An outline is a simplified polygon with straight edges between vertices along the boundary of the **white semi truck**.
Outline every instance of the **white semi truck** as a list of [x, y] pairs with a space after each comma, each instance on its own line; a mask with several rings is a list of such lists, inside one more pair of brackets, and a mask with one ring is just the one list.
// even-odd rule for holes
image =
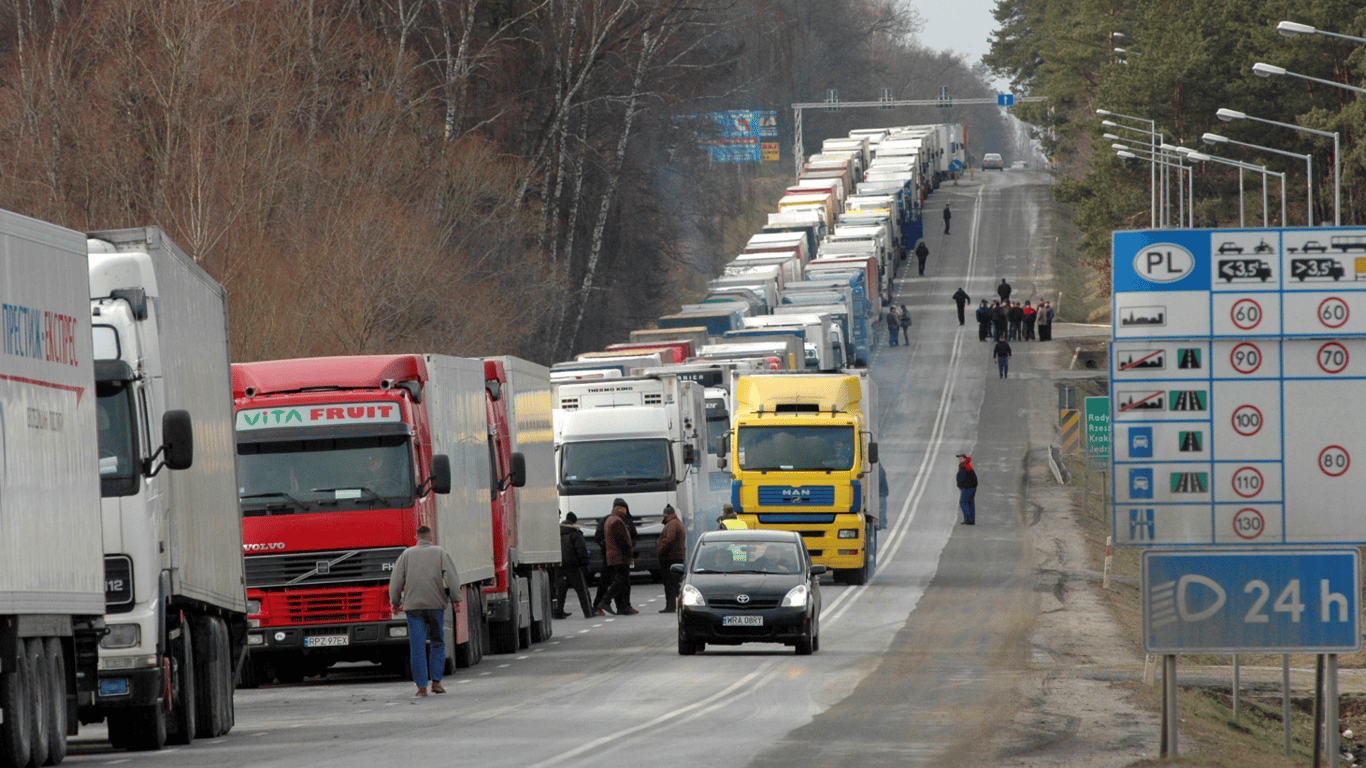
[[95, 689], [96, 653], [103, 626], [105, 594], [101, 539], [99, 456], [96, 441], [95, 363], [91, 347], [86, 242], [81, 233], [0, 210], [0, 476], [0, 766], [53, 765], [64, 759], [68, 734], [75, 734], [77, 701], [92, 701]]
[[[701, 515], [714, 520], [720, 509], [711, 510], [708, 469], [705, 461], [706, 415], [703, 385], [671, 373], [591, 382], [560, 383], [556, 386], [554, 421], [558, 495], [561, 513], [575, 512], [590, 539], [602, 519], [611, 513], [614, 498], [624, 498], [637, 522], [639, 536], [634, 551], [636, 571], [659, 571], [656, 549], [665, 505], [672, 505], [686, 527]], [[600, 567], [601, 552], [590, 542], [594, 569]]]
[[100, 641], [97, 695], [80, 703], [81, 723], [107, 721], [110, 741], [117, 748], [158, 749], [169, 740], [182, 744], [227, 733], [234, 723], [233, 686], [247, 629], [241, 521], [238, 500], [225, 290], [155, 227], [89, 233], [89, 309], [95, 360], [107, 632]]

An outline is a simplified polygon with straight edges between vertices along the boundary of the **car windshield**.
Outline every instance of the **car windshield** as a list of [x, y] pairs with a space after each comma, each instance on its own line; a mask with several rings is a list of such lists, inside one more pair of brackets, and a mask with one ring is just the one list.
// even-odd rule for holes
[[738, 430], [737, 443], [738, 464], [740, 469], [752, 471], [817, 471], [850, 470], [853, 466], [857, 436], [853, 425], [839, 426], [757, 426], [743, 427]]
[[561, 484], [565, 486], [581, 486], [635, 484], [666, 482], [672, 478], [670, 447], [666, 438], [569, 442], [562, 445], [561, 452]]
[[371, 509], [381, 506], [411, 506], [416, 492], [409, 440], [406, 435], [291, 440], [240, 443], [238, 447], [239, 494], [245, 515]]
[[692, 571], [696, 573], [737, 573], [796, 574], [801, 572], [801, 558], [796, 544], [789, 542], [729, 542], [703, 541], [694, 556]]

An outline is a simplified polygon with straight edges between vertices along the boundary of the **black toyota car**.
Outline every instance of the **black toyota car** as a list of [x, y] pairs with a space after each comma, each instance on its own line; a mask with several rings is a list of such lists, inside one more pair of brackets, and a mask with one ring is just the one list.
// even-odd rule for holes
[[693, 655], [708, 645], [736, 645], [755, 642], [778, 643], [794, 646], [797, 654], [808, 655], [819, 648], [820, 574], [826, 573], [825, 565], [813, 565], [799, 534], [789, 531], [763, 530], [724, 530], [704, 533], [699, 539], [690, 563], [671, 566], [675, 572], [683, 574], [678, 614], [678, 646], [680, 655]]

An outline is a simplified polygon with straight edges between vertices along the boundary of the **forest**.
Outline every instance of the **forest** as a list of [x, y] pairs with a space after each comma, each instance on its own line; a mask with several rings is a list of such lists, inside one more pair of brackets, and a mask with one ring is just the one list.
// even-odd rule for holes
[[[832, 88], [845, 100], [871, 100], [888, 88], [896, 99], [933, 98], [942, 85], [963, 99], [995, 92], [964, 60], [923, 46], [917, 9], [901, 0], [291, 0], [14, 0], [0, 6], [0, 207], [83, 231], [157, 225], [228, 289], [234, 361], [414, 350], [463, 355], [514, 354], [546, 364], [612, 342], [700, 294], [700, 288], [737, 249], [735, 222], [771, 208], [792, 168], [792, 102], [821, 101]], [[854, 127], [960, 121], [995, 148], [1009, 141], [998, 111], [923, 108], [813, 114], [804, 122], [807, 147]], [[704, 146], [715, 130], [703, 114], [732, 108], [778, 111], [782, 161], [748, 165], [712, 163]]]
[[[1366, 35], [1366, 5], [1348, 0], [1143, 0], [999, 0], [995, 14], [999, 27], [984, 63], [1021, 93], [1044, 97], [1044, 101], [1022, 105], [1017, 112], [1031, 124], [1058, 171], [1057, 198], [1075, 209], [1075, 221], [1083, 233], [1081, 258], [1108, 276], [1111, 231], [1152, 227], [1151, 165], [1141, 150], [1136, 160], [1119, 158], [1113, 144], [1147, 146], [1152, 132], [1167, 144], [1194, 149], [1226, 160], [1267, 168], [1267, 174], [1216, 161], [1192, 162], [1193, 210], [1186, 213], [1198, 228], [1262, 226], [1262, 177], [1268, 178], [1268, 225], [1281, 227], [1280, 211], [1284, 203], [1287, 226], [1331, 226], [1337, 218], [1334, 138], [1265, 122], [1270, 121], [1340, 136], [1341, 225], [1366, 222], [1366, 149], [1357, 142], [1366, 127], [1366, 107], [1360, 97], [1366, 58], [1362, 43], [1322, 34], [1282, 35], [1277, 28], [1283, 20], [1357, 38]], [[1290, 75], [1257, 76], [1252, 67], [1259, 62], [1285, 69]], [[1309, 218], [1308, 169], [1313, 168], [1313, 210]], [[1221, 109], [1249, 116], [1225, 121], [1217, 116]], [[1244, 186], [1243, 211], [1239, 211], [1239, 183]], [[1174, 188], [1172, 221], [1178, 212]], [[1206, 144], [1207, 132], [1219, 137]]]

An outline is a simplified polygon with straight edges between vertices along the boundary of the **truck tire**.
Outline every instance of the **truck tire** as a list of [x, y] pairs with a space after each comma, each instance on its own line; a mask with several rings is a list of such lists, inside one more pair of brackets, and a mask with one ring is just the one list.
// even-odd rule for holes
[[44, 765], [57, 765], [65, 759], [67, 752], [67, 718], [66, 675], [63, 646], [60, 638], [47, 638], [44, 642], [44, 655], [49, 688], [51, 723], [49, 727], [49, 742], [47, 759]]
[[31, 697], [29, 691], [32, 681], [28, 666], [27, 654], [21, 650], [24, 645], [20, 641], [15, 656], [13, 670], [0, 673], [0, 706], [6, 715], [0, 725], [0, 765], [23, 766], [29, 762], [31, 753]]
[[537, 570], [531, 574], [531, 578], [533, 601], [539, 608], [540, 618], [533, 621], [530, 640], [534, 643], [544, 642], [553, 636], [553, 602], [551, 585], [546, 570]]
[[520, 615], [517, 623], [517, 638], [518, 642], [517, 651], [531, 648], [533, 629], [535, 622], [534, 612], [531, 607], [535, 599], [531, 578], [527, 576], [524, 587], [528, 595], [527, 617], [527, 627], [520, 626]]
[[249, 653], [244, 659], [237, 676], [236, 687], [243, 689], [255, 689], [260, 687], [263, 675], [260, 663], [254, 660]]
[[507, 597], [509, 607], [507, 620], [495, 623], [490, 623], [490, 645], [489, 650], [494, 654], [510, 654], [518, 651], [520, 643], [520, 603], [518, 589], [520, 585], [518, 578], [509, 578], [509, 587]]
[[30, 766], [41, 766], [46, 764], [48, 760], [52, 725], [51, 708], [51, 694], [43, 638], [26, 638], [22, 645], [28, 663], [30, 703], [29, 717], [30, 725]]
[[186, 746], [192, 743], [196, 735], [197, 708], [196, 692], [197, 662], [190, 622], [182, 621], [180, 637], [172, 643], [171, 650], [173, 654], [171, 696], [167, 726], [167, 742]]
[[134, 751], [155, 751], [163, 748], [167, 740], [167, 717], [164, 705], [159, 703], [146, 706], [120, 709], [110, 713], [108, 717], [108, 725], [111, 741], [116, 747]]
[[478, 664], [482, 659], [489, 643], [489, 631], [481, 609], [480, 596], [477, 590], [466, 587], [464, 609], [466, 611], [469, 640], [455, 646], [454, 655], [456, 668], [468, 668]]
[[226, 631], [221, 620], [215, 617], [196, 616], [191, 623], [194, 646], [199, 649], [196, 660], [195, 701], [196, 733], [203, 738], [215, 738], [227, 733], [227, 708], [231, 700], [231, 691], [224, 691], [226, 677], [231, 676], [226, 643]]

